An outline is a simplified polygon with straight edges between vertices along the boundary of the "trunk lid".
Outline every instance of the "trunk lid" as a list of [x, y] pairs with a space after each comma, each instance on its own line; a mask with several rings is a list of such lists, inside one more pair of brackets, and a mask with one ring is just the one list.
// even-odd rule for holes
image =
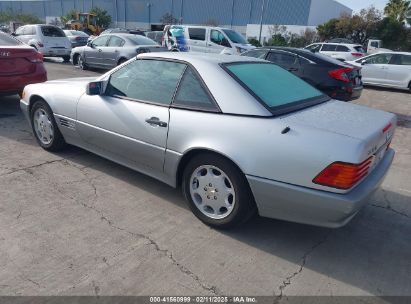
[[[359, 163], [372, 156], [376, 156], [380, 152], [388, 146], [392, 138], [396, 125], [396, 117], [394, 114], [350, 103], [333, 100], [313, 107], [311, 107], [287, 116], [281, 119], [291, 126], [307, 126], [346, 136], [360, 140], [362, 144], [359, 152], [358, 159]], [[383, 155], [378, 155], [382, 158]]]
[[0, 75], [5, 75], [9, 76], [29, 74], [35, 71], [35, 63], [31, 61], [36, 60], [37, 51], [31, 47], [25, 46], [0, 46]]

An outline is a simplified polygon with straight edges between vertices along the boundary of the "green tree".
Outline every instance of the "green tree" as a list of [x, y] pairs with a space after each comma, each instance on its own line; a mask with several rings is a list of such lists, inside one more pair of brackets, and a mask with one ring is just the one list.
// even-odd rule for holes
[[335, 38], [338, 38], [337, 28], [337, 24], [339, 21], [339, 19], [335, 18], [333, 18], [323, 24], [317, 26], [317, 31], [319, 36], [322, 41], [327, 40]]
[[405, 27], [403, 23], [391, 18], [387, 17], [382, 20], [378, 25], [377, 30], [377, 37], [383, 41], [384, 47], [395, 50], [400, 50], [405, 51], [409, 49], [409, 46], [407, 46], [407, 37], [410, 31], [410, 30]]
[[389, 1], [385, 7], [384, 10], [385, 15], [390, 18], [397, 21], [402, 23], [406, 21], [407, 12], [410, 10], [410, 1], [404, 0], [389, 0]]
[[60, 17], [61, 22], [64, 24], [65, 24], [71, 20], [76, 20], [77, 18], [77, 14], [79, 13], [75, 10], [70, 10], [70, 11], [65, 14], [65, 15]]
[[262, 46], [258, 40], [254, 38], [250, 38], [249, 40], [248, 38], [248, 42], [252, 45], [256, 47], [260, 47]]
[[108, 28], [110, 25], [112, 21], [112, 17], [108, 14], [107, 10], [102, 9], [98, 7], [93, 7], [90, 11], [90, 13], [95, 14], [97, 17], [97, 25], [103, 28]]
[[38, 17], [32, 14], [23, 13], [17, 12], [11, 9], [7, 9], [9, 10], [0, 11], [0, 23], [9, 23], [10, 21], [14, 21], [19, 22], [25, 24], [35, 24], [44, 23], [44, 21]]

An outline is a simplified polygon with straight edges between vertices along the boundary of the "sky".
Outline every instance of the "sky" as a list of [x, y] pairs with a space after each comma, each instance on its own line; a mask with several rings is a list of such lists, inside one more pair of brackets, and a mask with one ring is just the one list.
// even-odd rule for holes
[[366, 8], [372, 5], [381, 10], [383, 10], [388, 0], [336, 0], [339, 2], [349, 7], [355, 11], [353, 12], [359, 12], [362, 8]]

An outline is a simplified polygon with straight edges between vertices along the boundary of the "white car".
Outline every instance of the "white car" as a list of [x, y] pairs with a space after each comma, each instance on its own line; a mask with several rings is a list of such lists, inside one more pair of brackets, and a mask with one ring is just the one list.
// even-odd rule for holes
[[172, 51], [212, 53], [233, 55], [237, 55], [249, 50], [256, 48], [248, 43], [245, 37], [232, 29], [226, 28], [203, 26], [171, 25], [169, 25], [164, 28], [164, 34], [163, 45]]
[[364, 49], [361, 45], [357, 44], [335, 43], [314, 43], [304, 48], [315, 53], [320, 53], [331, 57], [341, 61], [351, 61], [357, 59], [366, 55], [366, 53]]
[[364, 84], [395, 88], [409, 90], [411, 91], [411, 53], [407, 52], [385, 52], [383, 53], [379, 53], [367, 56], [363, 58], [350, 62], [349, 63], [353, 65], [362, 67], [362, 80]]
[[27, 25], [19, 27], [13, 35], [14, 36], [24, 43], [33, 47], [45, 56], [50, 57], [62, 57], [65, 62], [68, 62], [70, 59], [71, 47], [72, 49], [71, 43], [69, 39], [65, 34], [63, 30], [58, 27], [51, 25], [38, 24], [36, 25]]

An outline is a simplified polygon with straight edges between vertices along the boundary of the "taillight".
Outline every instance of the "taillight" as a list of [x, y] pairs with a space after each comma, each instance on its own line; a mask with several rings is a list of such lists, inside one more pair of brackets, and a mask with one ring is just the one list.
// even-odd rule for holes
[[357, 57], [361, 57], [365, 55], [362, 53], [351, 53], [352, 56]]
[[347, 190], [351, 188], [368, 174], [373, 157], [371, 157], [359, 164], [355, 164], [340, 162], [335, 162], [330, 165], [326, 168], [318, 175], [313, 180], [314, 183], [334, 188]]
[[43, 62], [44, 58], [42, 53], [36, 51], [33, 59], [30, 59], [31, 62], [35, 63], [39, 63]]
[[331, 77], [337, 80], [339, 80], [345, 82], [350, 82], [349, 78], [347, 74], [353, 70], [353, 68], [346, 67], [348, 68], [344, 68], [333, 70], [332, 70], [328, 72]]

